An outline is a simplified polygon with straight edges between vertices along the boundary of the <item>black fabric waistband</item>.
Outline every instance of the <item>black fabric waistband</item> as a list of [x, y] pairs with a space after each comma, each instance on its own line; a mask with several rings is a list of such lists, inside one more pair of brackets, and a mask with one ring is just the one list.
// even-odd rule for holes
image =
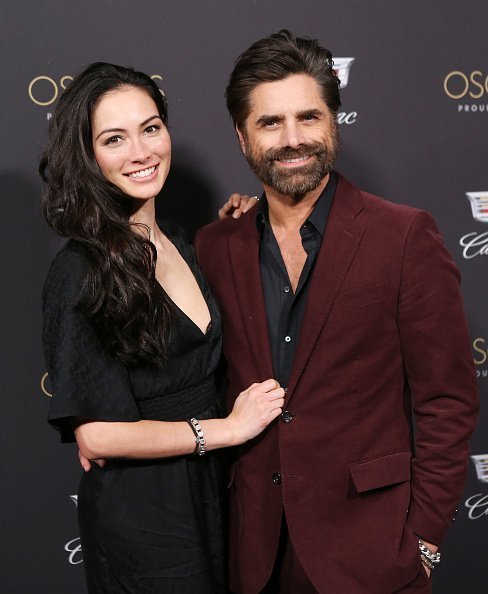
[[215, 404], [217, 398], [214, 379], [211, 375], [199, 384], [177, 392], [167, 394], [146, 400], [139, 401], [137, 404], [141, 418], [147, 420], [158, 420], [173, 421], [184, 420], [201, 414]]

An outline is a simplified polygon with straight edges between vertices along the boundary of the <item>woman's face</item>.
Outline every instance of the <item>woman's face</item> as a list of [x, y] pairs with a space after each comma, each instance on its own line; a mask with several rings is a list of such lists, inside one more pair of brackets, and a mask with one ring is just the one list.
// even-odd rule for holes
[[146, 200], [155, 197], [161, 190], [169, 171], [171, 156], [171, 141], [167, 130], [160, 117], [155, 103], [147, 92], [137, 87], [123, 87], [107, 93], [101, 98], [92, 116], [92, 140], [96, 160], [104, 176], [126, 194], [136, 199]]

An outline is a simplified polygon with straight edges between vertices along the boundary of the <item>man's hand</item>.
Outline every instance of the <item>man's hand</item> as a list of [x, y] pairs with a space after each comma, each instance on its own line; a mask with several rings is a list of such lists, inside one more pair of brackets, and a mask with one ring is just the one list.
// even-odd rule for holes
[[251, 197], [247, 195], [242, 195], [238, 193], [233, 193], [224, 205], [219, 209], [218, 214], [220, 220], [230, 217], [237, 219], [244, 213], [257, 204], [258, 200], [257, 196]]
[[93, 460], [91, 461], [82, 455], [80, 451], [78, 451], [79, 460], [82, 467], [85, 472], [89, 472], [90, 471], [92, 467], [92, 463], [96, 463], [99, 467], [103, 468], [106, 464], [106, 460], [104, 459]]
[[[436, 553], [438, 549], [438, 546], [423, 539], [420, 539], [423, 544], [433, 553]], [[427, 574], [428, 577], [430, 578], [432, 570], [423, 563], [422, 564], [423, 568]]]

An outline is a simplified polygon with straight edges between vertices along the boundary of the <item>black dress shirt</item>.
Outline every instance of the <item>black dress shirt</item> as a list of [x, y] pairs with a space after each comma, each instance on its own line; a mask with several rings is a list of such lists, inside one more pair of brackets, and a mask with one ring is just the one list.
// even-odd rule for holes
[[309, 286], [314, 267], [324, 234], [330, 209], [337, 185], [337, 175], [332, 172], [328, 183], [315, 204], [313, 211], [300, 228], [302, 244], [307, 256], [295, 293], [293, 292], [287, 271], [276, 239], [269, 221], [268, 204], [264, 194], [260, 201], [256, 221], [261, 236], [260, 247], [260, 264], [275, 377], [282, 387], [287, 388], [305, 311]]

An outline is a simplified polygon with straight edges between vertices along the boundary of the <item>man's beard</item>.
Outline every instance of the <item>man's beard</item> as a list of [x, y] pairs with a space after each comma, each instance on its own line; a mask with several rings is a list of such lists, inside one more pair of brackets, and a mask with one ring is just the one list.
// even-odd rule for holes
[[[271, 187], [280, 193], [289, 196], [300, 197], [311, 191], [315, 190], [326, 176], [331, 171], [337, 155], [337, 137], [333, 136], [330, 148], [319, 142], [303, 144], [296, 148], [286, 147], [277, 149], [271, 148], [261, 154], [254, 153], [247, 142], [245, 156], [251, 168], [262, 183]], [[298, 165], [292, 168], [287, 168], [279, 165], [276, 161], [300, 158], [313, 156], [312, 162], [303, 166]]]

